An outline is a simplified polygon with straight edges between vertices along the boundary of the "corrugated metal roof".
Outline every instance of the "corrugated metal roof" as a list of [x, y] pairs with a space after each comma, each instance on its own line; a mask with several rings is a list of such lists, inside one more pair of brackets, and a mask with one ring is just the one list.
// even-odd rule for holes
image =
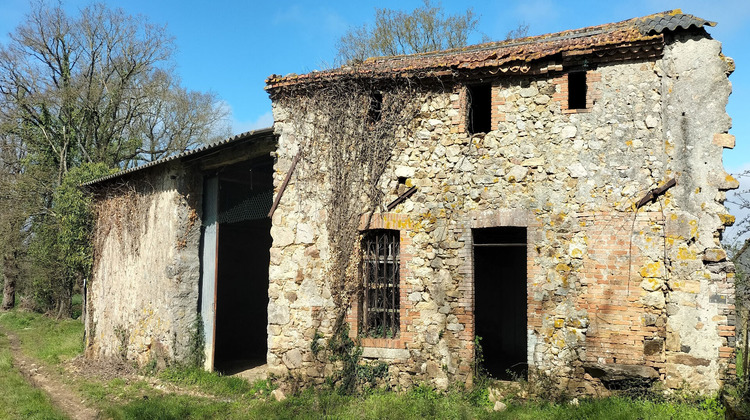
[[399, 75], [405, 79], [417, 75], [421, 77], [436, 77], [467, 69], [498, 69], [504, 72], [526, 72], [529, 63], [562, 53], [594, 53], [627, 46], [630, 51], [653, 51], [656, 43], [663, 44], [663, 32], [694, 27], [699, 28], [705, 25], [714, 26], [714, 22], [683, 13], [678, 9], [620, 22], [506, 41], [481, 44], [458, 49], [399, 56], [370, 58], [360, 64], [300, 75], [293, 74], [288, 76], [272, 75], [266, 81], [266, 89], [271, 91], [283, 87], [345, 77], [371, 77]]
[[263, 137], [273, 134], [273, 127], [259, 129], [246, 132], [206, 145], [172, 156], [160, 159], [132, 168], [126, 169], [110, 175], [93, 180], [81, 185], [88, 186], [113, 179], [145, 169], [173, 161], [187, 158], [214, 151], [234, 144], [239, 142], [257, 137]]

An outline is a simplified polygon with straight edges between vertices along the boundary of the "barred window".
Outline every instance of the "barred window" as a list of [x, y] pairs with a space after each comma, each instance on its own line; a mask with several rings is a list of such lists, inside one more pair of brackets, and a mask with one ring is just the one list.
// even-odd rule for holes
[[399, 230], [371, 230], [364, 235], [362, 246], [363, 253], [362, 264], [363, 291], [361, 308], [362, 326], [360, 333], [368, 337], [385, 338], [393, 338], [398, 335], [400, 327], [400, 295], [399, 290], [400, 272], [399, 268], [400, 240]]

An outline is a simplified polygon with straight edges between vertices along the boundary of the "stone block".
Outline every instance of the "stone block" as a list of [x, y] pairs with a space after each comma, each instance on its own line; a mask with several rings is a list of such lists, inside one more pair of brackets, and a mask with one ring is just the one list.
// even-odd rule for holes
[[710, 361], [706, 359], [694, 357], [690, 355], [686, 354], [677, 354], [675, 355], [669, 355], [667, 358], [667, 363], [680, 364], [690, 366], [710, 366]]
[[568, 165], [568, 169], [572, 178], [581, 178], [585, 177], [589, 174], [588, 173], [581, 163], [577, 162], [576, 162], [569, 166]]
[[377, 359], [392, 360], [408, 360], [410, 356], [410, 352], [406, 349], [389, 348], [373, 347], [362, 347], [362, 357], [365, 358]]
[[505, 179], [509, 182], [519, 182], [523, 180], [526, 176], [528, 172], [528, 168], [520, 165], [514, 165], [508, 172], [505, 176]]
[[735, 146], [735, 136], [730, 134], [724, 133], [715, 133], [713, 139], [713, 144], [725, 148], [733, 149]]
[[661, 353], [664, 348], [664, 340], [661, 338], [655, 338], [649, 339], [644, 340], [644, 345], [643, 352], [645, 356], [650, 356], [655, 355]]
[[721, 248], [708, 248], [704, 253], [703, 257], [703, 261], [712, 262], [718, 262], [726, 260], [727, 256], [726, 252]]

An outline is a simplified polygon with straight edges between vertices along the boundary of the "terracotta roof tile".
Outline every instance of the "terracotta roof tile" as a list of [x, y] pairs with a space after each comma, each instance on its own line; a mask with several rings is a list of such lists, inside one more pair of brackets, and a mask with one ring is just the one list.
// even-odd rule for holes
[[457, 49], [399, 56], [369, 58], [360, 64], [300, 75], [291, 74], [286, 76], [272, 75], [266, 81], [268, 91], [287, 86], [346, 77], [366, 76], [371, 77], [399, 75], [403, 77], [434, 77], [465, 69], [476, 69], [485, 68], [504, 72], [527, 72], [531, 63], [559, 54], [566, 56], [594, 54], [599, 57], [613, 56], [613, 50], [627, 48], [634, 52], [657, 53], [663, 40], [663, 32], [681, 29], [700, 28], [705, 25], [714, 26], [714, 22], [683, 13], [679, 10], [672, 10], [643, 17], [597, 26], [505, 41], [480, 44]]

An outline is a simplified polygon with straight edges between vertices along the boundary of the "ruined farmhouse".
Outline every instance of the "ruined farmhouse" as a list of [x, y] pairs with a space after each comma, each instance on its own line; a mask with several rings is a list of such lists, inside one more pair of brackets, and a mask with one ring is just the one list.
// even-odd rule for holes
[[318, 384], [335, 371], [325, 341], [338, 334], [349, 334], [362, 348], [362, 362], [386, 362], [388, 384], [403, 387], [424, 382], [443, 389], [453, 382], [472, 382], [480, 352], [484, 367], [493, 377], [548, 377], [573, 392], [594, 392], [601, 382], [625, 373], [663, 382], [666, 386], [716, 390], [733, 371], [735, 339], [734, 270], [719, 242], [724, 227], [734, 221], [724, 207], [725, 192], [739, 185], [722, 167], [722, 150], [735, 145], [725, 107], [732, 86], [727, 78], [735, 66], [705, 30], [714, 23], [676, 10], [622, 22], [447, 51], [373, 59], [307, 75], [269, 76], [266, 88], [273, 102], [274, 126], [89, 183], [96, 198], [95, 262], [86, 297], [87, 357], [120, 357], [144, 363], [156, 359], [183, 361], [202, 353], [207, 368], [226, 371], [248, 361], [267, 365], [268, 373]]

